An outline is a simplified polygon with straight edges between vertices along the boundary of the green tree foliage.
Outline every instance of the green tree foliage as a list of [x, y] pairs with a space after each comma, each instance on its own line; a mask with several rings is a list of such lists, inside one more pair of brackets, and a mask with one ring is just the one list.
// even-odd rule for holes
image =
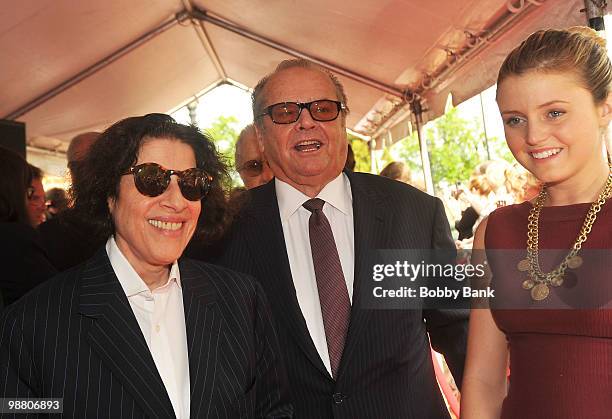
[[233, 186], [241, 186], [242, 182], [238, 174], [235, 170], [235, 163], [234, 159], [235, 147], [236, 142], [240, 133], [239, 122], [237, 118], [233, 116], [221, 116], [208, 127], [203, 129], [208, 132], [213, 139], [218, 151], [229, 168]]
[[369, 149], [367, 142], [350, 134], [347, 134], [349, 142], [353, 150], [355, 158], [356, 164], [355, 168], [355, 172], [364, 172], [369, 173], [371, 166], [371, 161]]
[[430, 160], [433, 181], [436, 185], [443, 180], [449, 182], [466, 181], [476, 166], [483, 161], [486, 154], [484, 143], [484, 134], [482, 128], [474, 121], [466, 121], [457, 114], [457, 107], [436, 120], [432, 129], [428, 130], [426, 136], [430, 152]]
[[237, 118], [233, 116], [225, 117], [227, 116], [221, 116], [209, 126], [204, 128], [212, 137], [218, 150], [223, 156], [228, 164], [232, 166], [234, 165], [234, 155], [235, 145], [240, 131]]
[[[444, 115], [429, 123], [424, 130], [428, 148], [433, 181], [436, 186], [441, 182], [445, 182], [449, 184], [467, 181], [476, 166], [487, 159], [484, 132], [481, 121], [477, 118], [471, 121], [463, 118], [458, 114], [457, 108], [453, 108]], [[412, 135], [394, 145], [394, 153], [409, 165], [413, 172], [422, 170], [417, 133], [413, 131]], [[503, 140], [490, 136], [488, 140], [491, 158], [502, 158], [512, 162], [513, 158]]]

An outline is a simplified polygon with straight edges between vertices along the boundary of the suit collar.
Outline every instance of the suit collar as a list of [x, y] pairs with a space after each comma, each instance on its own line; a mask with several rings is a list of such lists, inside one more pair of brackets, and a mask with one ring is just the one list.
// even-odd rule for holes
[[[107, 240], [105, 247], [112, 268], [115, 273], [124, 292], [128, 298], [141, 293], [150, 294], [151, 290], [129, 262], [123, 253], [119, 248], [113, 236]], [[162, 286], [166, 286], [170, 281], [175, 280], [178, 286], [181, 287], [181, 279], [177, 261], [175, 261], [170, 268], [167, 282]]]
[[[140, 328], [125, 294], [113, 270], [104, 247], [83, 267], [79, 289], [79, 311], [82, 315], [96, 319], [88, 331], [87, 339], [93, 350], [131, 394], [143, 410], [151, 417], [174, 417], [174, 410]], [[210, 407], [215, 385], [215, 364], [220, 337], [221, 320], [219, 315], [215, 315], [217, 295], [206, 272], [188, 260], [179, 260], [183, 290], [183, 298], [188, 349], [191, 393], [191, 417], [206, 417]]]
[[[344, 214], [348, 215], [351, 211], [352, 199], [351, 192], [348, 179], [341, 173], [324, 187], [317, 196], [318, 197]], [[280, 217], [283, 222], [293, 215], [310, 197], [295, 188], [287, 183], [276, 178], [274, 181]]]

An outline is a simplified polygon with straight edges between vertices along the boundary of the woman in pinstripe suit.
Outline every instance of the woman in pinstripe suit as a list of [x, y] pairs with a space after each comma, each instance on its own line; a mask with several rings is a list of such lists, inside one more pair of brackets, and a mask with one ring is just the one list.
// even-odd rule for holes
[[[61, 409], [66, 417], [142, 417], [213, 418], [291, 417], [292, 410], [285, 393], [285, 373], [280, 362], [278, 344], [263, 291], [251, 278], [216, 266], [180, 258], [187, 244], [198, 227], [209, 238], [222, 232], [225, 200], [222, 186], [227, 174], [210, 139], [192, 126], [180, 125], [167, 115], [154, 114], [122, 120], [105, 131], [93, 147], [84, 164], [88, 174], [72, 186], [76, 210], [107, 242], [92, 259], [55, 277], [6, 310], [0, 319], [0, 398], [56, 398], [62, 400]], [[31, 405], [26, 404], [29, 414], [39, 413]], [[9, 413], [24, 413], [13, 408]]]

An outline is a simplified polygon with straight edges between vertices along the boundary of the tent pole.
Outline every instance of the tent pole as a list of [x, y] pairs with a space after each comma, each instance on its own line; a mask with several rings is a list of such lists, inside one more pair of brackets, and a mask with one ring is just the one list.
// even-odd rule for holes
[[480, 92], [479, 95], [481, 112], [481, 116], [482, 118], [484, 135], [485, 145], [487, 156], [487, 160], [491, 160], [487, 131], [486, 120], [484, 110], [482, 92]]
[[607, 4], [606, 0], [584, 0], [585, 9], [583, 10], [586, 12], [587, 22], [589, 27], [597, 31], [601, 32], [605, 31], [604, 17], [606, 14], [606, 10]]
[[430, 164], [427, 143], [423, 133], [423, 121], [422, 117], [423, 111], [421, 99], [416, 96], [410, 103], [412, 112], [415, 118], [415, 122], [419, 143], [422, 166], [426, 188], [427, 193], [434, 195], [434, 190]]
[[160, 34], [175, 26], [175, 25], [188, 19], [189, 15], [184, 11], [176, 14], [174, 18], [163, 23], [159, 26], [144, 34], [135, 40], [124, 46], [90, 66], [41, 95], [12, 112], [4, 117], [4, 119], [13, 120], [27, 113], [33, 109], [41, 105], [104, 68], [150, 40]]

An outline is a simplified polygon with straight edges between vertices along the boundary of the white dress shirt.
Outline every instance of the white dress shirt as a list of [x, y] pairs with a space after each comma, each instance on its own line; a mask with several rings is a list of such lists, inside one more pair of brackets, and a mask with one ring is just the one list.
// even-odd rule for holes
[[189, 418], [190, 404], [190, 386], [188, 352], [182, 290], [178, 265], [175, 260], [170, 270], [168, 280], [166, 284], [151, 291], [127, 260], [118, 247], [113, 237], [106, 242], [106, 250], [113, 269], [127, 297], [145, 339], [174, 409], [177, 419]]
[[[311, 198], [276, 177], [275, 185], [282, 227], [292, 276], [298, 302], [313, 342], [326, 368], [331, 373], [331, 369], [312, 256], [309, 235], [309, 220], [311, 213], [301, 205]], [[354, 270], [354, 238], [352, 197], [350, 183], [347, 177], [343, 173], [326, 185], [317, 197], [325, 201], [323, 212], [329, 220], [337, 248], [351, 303], [353, 294]]]

